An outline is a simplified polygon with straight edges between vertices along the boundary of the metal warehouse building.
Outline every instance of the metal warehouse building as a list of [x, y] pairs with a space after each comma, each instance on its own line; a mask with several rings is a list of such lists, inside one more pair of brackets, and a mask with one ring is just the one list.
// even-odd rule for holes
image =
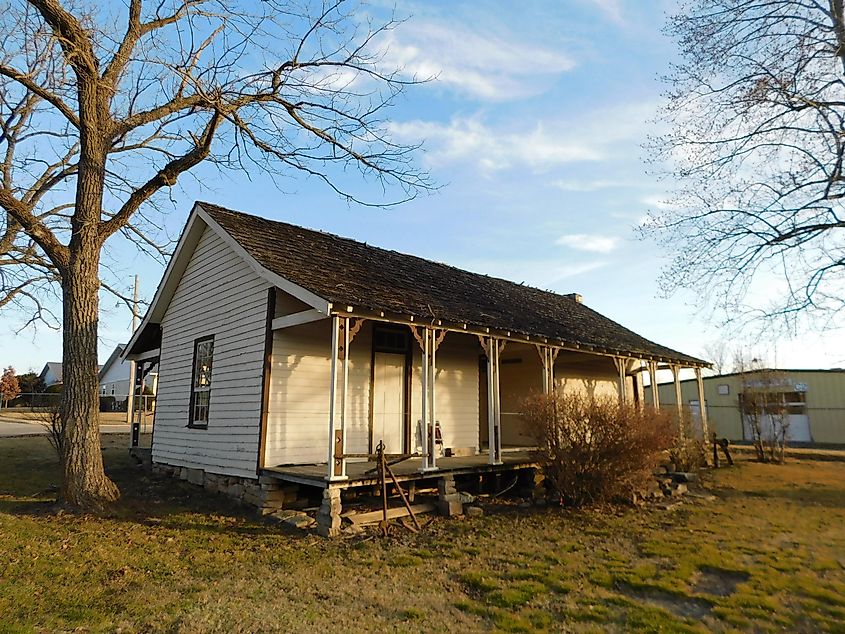
[[[791, 442], [845, 445], [845, 369], [820, 370], [772, 369], [762, 369], [750, 372], [726, 374], [704, 378], [704, 391], [710, 429], [718, 435], [736, 441], [751, 440], [750, 429], [744, 424], [740, 410], [740, 399], [744, 389], [758, 385], [765, 375], [768, 392], [776, 392], [787, 406], [789, 417], [789, 436]], [[697, 413], [699, 406], [699, 397], [696, 380], [681, 380], [681, 393], [684, 406]], [[675, 387], [673, 383], [660, 383], [659, 388], [659, 401], [661, 406], [676, 403]]]

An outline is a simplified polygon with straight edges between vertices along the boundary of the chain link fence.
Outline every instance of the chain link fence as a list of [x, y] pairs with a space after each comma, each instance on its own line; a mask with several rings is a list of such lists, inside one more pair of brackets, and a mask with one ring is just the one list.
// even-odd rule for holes
[[[29, 415], [44, 414], [58, 409], [62, 396], [60, 392], [43, 392], [41, 393], [23, 393], [7, 402], [0, 401], [0, 414], [11, 418], [20, 417], [29, 418]], [[100, 395], [99, 400], [101, 413], [127, 413], [128, 395]], [[134, 408], [137, 412], [139, 398], [141, 402], [141, 408], [145, 415], [151, 415], [155, 409], [156, 396], [151, 395], [136, 396]]]

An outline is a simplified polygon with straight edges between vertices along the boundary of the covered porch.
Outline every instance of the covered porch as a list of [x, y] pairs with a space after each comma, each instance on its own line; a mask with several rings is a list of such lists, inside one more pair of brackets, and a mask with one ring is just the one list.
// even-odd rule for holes
[[[533, 469], [538, 466], [530, 450], [503, 451], [502, 458], [499, 464], [490, 464], [487, 454], [442, 457], [437, 461], [438, 467], [436, 472], [423, 470], [423, 456], [412, 457], [392, 465], [391, 469], [399, 482], [416, 482], [448, 476], [458, 476], [489, 473], [501, 473], [525, 469]], [[375, 486], [378, 482], [378, 463], [374, 460], [361, 460], [347, 463], [346, 479], [341, 481], [331, 481], [326, 477], [327, 463], [270, 467], [261, 470], [263, 476], [297, 484], [325, 488], [330, 486], [344, 488]]]
[[[406, 480], [454, 470], [478, 470], [521, 463], [531, 466], [530, 449], [536, 442], [522, 426], [520, 404], [532, 393], [548, 393], [554, 390], [581, 390], [594, 394], [614, 394], [623, 402], [659, 404], [654, 378], [648, 400], [642, 376], [655, 376], [658, 369], [672, 368], [677, 379], [682, 366], [669, 358], [622, 352], [598, 346], [440, 320], [422, 323], [413, 317], [349, 308], [326, 315], [309, 309], [276, 313], [271, 325], [274, 335], [273, 372], [286, 373], [280, 384], [290, 394], [298, 383], [288, 373], [305, 366], [302, 342], [313, 338], [312, 355], [320, 355], [325, 363], [309, 372], [309, 382], [324, 381], [313, 397], [324, 404], [322, 442], [317, 420], [311, 431], [313, 451], [287, 454], [298, 459], [292, 460], [268, 450], [268, 442], [262, 442], [260, 467], [266, 476], [323, 487], [332, 485], [343, 488], [369, 485], [376, 447], [383, 442], [387, 453], [406, 458], [396, 466]], [[274, 426], [292, 430], [300, 426], [298, 419], [288, 417]], [[297, 343], [295, 355], [283, 348], [282, 339]], [[282, 408], [292, 411], [289, 394]], [[706, 434], [706, 408], [700, 417]], [[316, 413], [312, 399], [307, 413]], [[695, 367], [701, 389], [700, 368]]]

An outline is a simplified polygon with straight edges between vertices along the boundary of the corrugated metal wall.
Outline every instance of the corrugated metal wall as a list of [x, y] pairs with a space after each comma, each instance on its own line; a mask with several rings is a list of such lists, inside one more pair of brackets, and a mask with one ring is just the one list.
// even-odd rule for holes
[[[810, 433], [813, 442], [823, 444], [845, 444], [845, 371], [781, 370], [777, 372], [790, 385], [784, 390], [806, 387], [806, 412], [809, 418]], [[705, 397], [707, 401], [710, 426], [719, 436], [735, 440], [743, 440], [743, 432], [737, 396], [742, 390], [742, 376], [735, 374], [705, 378]], [[659, 386], [660, 405], [675, 405], [674, 385], [670, 383], [664, 383]], [[696, 381], [682, 381], [682, 395], [685, 405], [698, 398]]]

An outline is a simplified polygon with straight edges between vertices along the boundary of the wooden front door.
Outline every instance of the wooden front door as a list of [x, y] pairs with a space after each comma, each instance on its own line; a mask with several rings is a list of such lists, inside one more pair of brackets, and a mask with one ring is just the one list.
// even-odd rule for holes
[[373, 407], [372, 446], [374, 451], [380, 441], [384, 442], [386, 452], [396, 454], [404, 452], [406, 414], [405, 409], [406, 355], [386, 352], [374, 352], [373, 389]]

